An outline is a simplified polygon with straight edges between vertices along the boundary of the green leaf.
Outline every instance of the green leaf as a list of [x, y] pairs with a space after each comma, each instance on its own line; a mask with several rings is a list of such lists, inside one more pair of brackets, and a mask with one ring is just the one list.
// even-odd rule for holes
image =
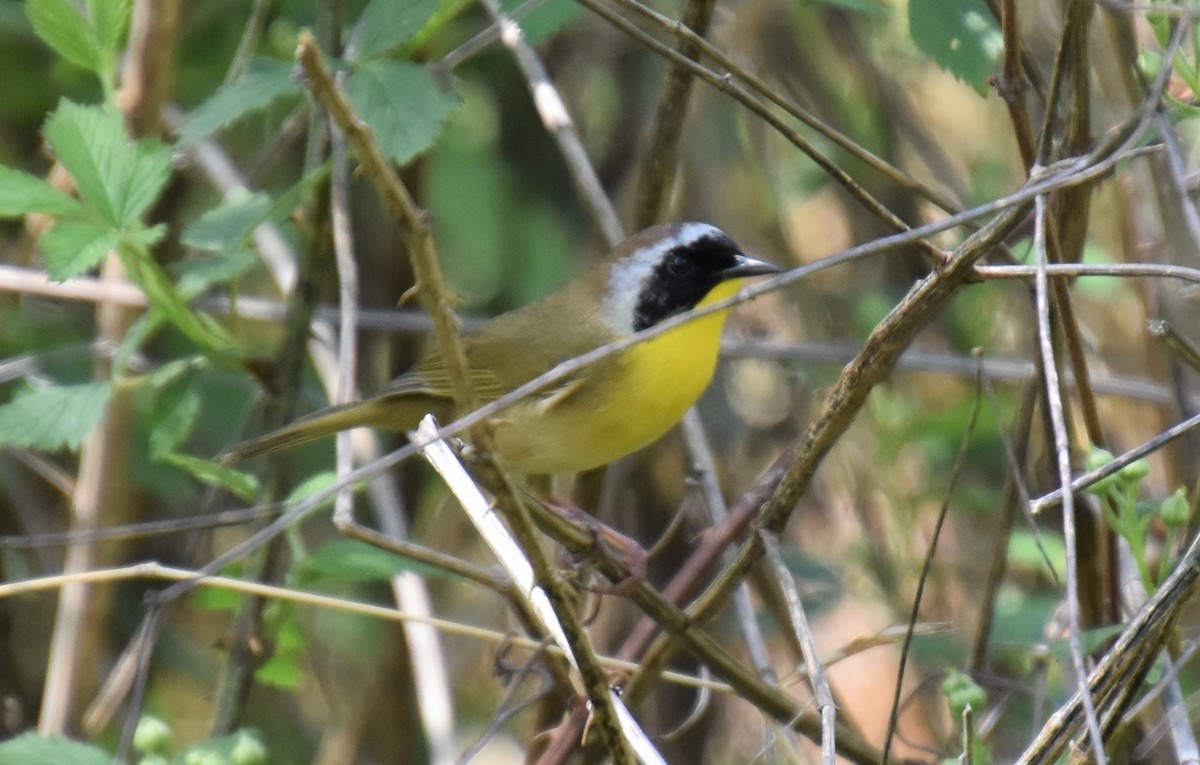
[[27, 0], [26, 13], [37, 35], [62, 58], [87, 70], [99, 73], [103, 68], [100, 47], [95, 35], [83, 15], [70, 0]]
[[[297, 504], [326, 490], [333, 486], [337, 480], [336, 472], [328, 471], [322, 471], [311, 476], [291, 491], [285, 501], [289, 504]], [[331, 496], [327, 501], [328, 506], [332, 506], [333, 499]]]
[[346, 92], [357, 114], [370, 125], [383, 152], [396, 163], [403, 164], [432, 145], [449, 113], [459, 102], [456, 96], [443, 92], [424, 67], [406, 61], [375, 60], [356, 68], [347, 81]]
[[282, 688], [295, 688], [303, 678], [299, 666], [299, 659], [307, 644], [306, 640], [296, 619], [294, 607], [288, 606], [268, 610], [265, 616], [265, 627], [274, 647], [274, 654], [256, 671], [255, 676], [259, 681]]
[[292, 62], [275, 59], [258, 58], [249, 62], [245, 72], [238, 80], [222, 86], [206, 101], [190, 113], [179, 136], [179, 144], [184, 145], [195, 143], [250, 112], [264, 108], [281, 96], [300, 93], [301, 87], [292, 76], [293, 66]]
[[77, 220], [64, 220], [56, 223], [42, 237], [41, 244], [44, 261], [50, 278], [55, 281], [64, 281], [98, 265], [108, 252], [116, 249], [119, 242], [119, 232], [108, 227]]
[[297, 655], [291, 652], [277, 652], [255, 671], [255, 677], [259, 682], [279, 688], [292, 689], [297, 688], [303, 678], [297, 660]]
[[17, 217], [32, 213], [41, 213], [53, 215], [82, 215], [83, 209], [78, 201], [37, 177], [5, 166], [0, 165], [0, 217]]
[[126, 227], [137, 221], [158, 196], [170, 175], [170, 150], [160, 142], [151, 140], [131, 142], [126, 132], [122, 116], [113, 109], [83, 106], [64, 100], [46, 122], [44, 133], [48, 142], [63, 165], [75, 179], [81, 198], [114, 228]]
[[0, 406], [0, 443], [6, 443], [51, 451], [67, 447], [77, 449], [86, 436], [101, 420], [112, 391], [111, 382], [92, 382], [83, 384], [29, 389], [17, 395], [8, 403]]
[[1003, 38], [998, 26], [983, 0], [912, 0], [909, 4], [909, 21], [910, 33], [916, 45], [944, 69], [973, 88], [982, 95], [986, 94], [988, 81], [1003, 50]]
[[358, 47], [358, 60], [365, 60], [387, 52], [407, 42], [422, 29], [438, 8], [439, 0], [370, 0], [361, 15], [358, 24], [363, 31]]
[[[240, 610], [246, 597], [243, 593], [230, 588], [212, 585], [201, 582], [199, 587], [194, 590], [194, 594], [191, 599], [191, 603], [197, 608], [205, 610], [230, 613], [234, 613]], [[223, 570], [220, 575], [237, 578], [239, 571]]]
[[87, 205], [98, 212], [104, 221], [115, 227], [121, 226], [117, 211], [119, 206], [110, 194], [108, 184], [115, 180], [114, 163], [125, 142], [125, 131], [119, 115], [113, 111], [78, 105], [64, 99], [46, 122], [43, 132], [52, 149], [75, 180], [80, 196]]
[[[521, 0], [506, 0], [502, 5], [518, 22], [526, 41], [531, 45], [539, 45], [576, 18], [581, 15], [583, 8], [572, 0], [546, 0], [539, 4], [529, 4]], [[533, 8], [526, 14], [521, 11], [529, 6]]]
[[257, 478], [250, 474], [241, 472], [208, 460], [177, 453], [169, 453], [158, 456], [161, 461], [184, 470], [203, 483], [224, 489], [246, 501], [253, 501], [257, 495], [259, 487]]
[[111, 756], [98, 747], [57, 736], [45, 737], [32, 732], [28, 732], [0, 744], [0, 762], [16, 765], [109, 765]]
[[106, 58], [115, 58], [130, 18], [131, 0], [89, 0], [88, 5], [100, 50]]
[[132, 158], [132, 163], [128, 171], [126, 182], [119, 191], [121, 204], [120, 213], [122, 224], [127, 226], [139, 221], [158, 198], [169, 179], [171, 174], [171, 149], [161, 141], [144, 139], [135, 142]]
[[355, 583], [383, 581], [406, 571], [415, 571], [425, 575], [439, 575], [445, 572], [423, 565], [357, 540], [339, 539], [323, 545], [301, 561], [292, 569], [296, 584], [303, 586], [336, 583]]
[[182, 243], [188, 247], [215, 252], [220, 252], [242, 245], [254, 229], [268, 217], [272, 208], [271, 198], [263, 192], [252, 193], [240, 188], [215, 207], [205, 212], [185, 228], [182, 235]]
[[215, 284], [232, 281], [256, 266], [260, 260], [253, 251], [245, 249], [236, 249], [178, 263], [174, 271], [179, 277], [179, 292], [189, 298], [202, 292]]
[[155, 391], [154, 400], [151, 410], [151, 430], [149, 436], [150, 453], [152, 458], [159, 459], [177, 449], [190, 434], [199, 414], [201, 402], [200, 397], [189, 379], [182, 378]]

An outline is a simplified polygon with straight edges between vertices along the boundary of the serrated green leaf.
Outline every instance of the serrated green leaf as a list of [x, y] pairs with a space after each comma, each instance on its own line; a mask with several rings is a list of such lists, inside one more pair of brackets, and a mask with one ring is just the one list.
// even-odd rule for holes
[[82, 14], [70, 0], [27, 0], [26, 13], [37, 35], [62, 58], [85, 69], [99, 73], [103, 68], [99, 44], [93, 31]]
[[44, 133], [50, 146], [76, 182], [81, 198], [115, 229], [134, 224], [158, 196], [170, 175], [170, 150], [160, 142], [151, 140], [132, 142], [126, 132], [122, 116], [111, 108], [83, 106], [64, 100], [46, 122]]
[[394, 162], [403, 164], [432, 145], [449, 113], [459, 102], [456, 96], [443, 92], [424, 67], [406, 61], [376, 60], [355, 68], [347, 81], [346, 92], [357, 114], [370, 125], [383, 152]]
[[89, 0], [88, 6], [95, 31], [95, 37], [104, 56], [115, 57], [130, 19], [131, 0]]
[[972, 87], [982, 95], [986, 93], [988, 81], [1003, 50], [1003, 38], [998, 26], [983, 0], [912, 0], [909, 4], [909, 21], [910, 33], [917, 46], [945, 70]]
[[182, 378], [156, 391], [150, 417], [151, 430], [148, 438], [151, 457], [157, 459], [176, 450], [190, 434], [199, 414], [201, 403], [200, 397], [189, 379]]
[[58, 736], [48, 737], [30, 732], [0, 743], [0, 762], [16, 765], [108, 765], [112, 757], [101, 749], [97, 747]]
[[110, 193], [108, 184], [115, 180], [114, 165], [125, 142], [125, 131], [119, 115], [112, 111], [97, 107], [84, 107], [64, 99], [46, 122], [43, 132], [48, 142], [60, 161], [74, 179], [81, 198], [108, 223], [115, 228], [121, 226], [117, 211], [119, 206]]
[[254, 229], [267, 218], [272, 208], [271, 198], [263, 192], [251, 193], [241, 188], [215, 207], [205, 212], [184, 229], [181, 240], [184, 245], [198, 249], [219, 252], [241, 246]]
[[74, 220], [57, 221], [43, 236], [41, 242], [43, 257], [50, 278], [55, 281], [64, 281], [97, 265], [109, 251], [115, 250], [119, 241], [119, 232], [105, 226]]
[[297, 585], [304, 586], [337, 583], [357, 583], [383, 581], [406, 571], [414, 571], [424, 575], [437, 576], [445, 573], [357, 540], [339, 539], [325, 544], [306, 557], [294, 567], [292, 575]]
[[264, 108], [278, 98], [290, 94], [299, 94], [301, 87], [293, 77], [293, 66], [292, 62], [275, 59], [259, 58], [250, 61], [243, 75], [235, 81], [222, 86], [206, 101], [190, 113], [179, 135], [179, 144], [184, 145], [195, 143], [250, 112]]
[[83, 384], [29, 389], [19, 394], [6, 404], [0, 406], [0, 442], [51, 451], [65, 447], [76, 449], [92, 429], [101, 421], [112, 390], [111, 382], [92, 382]]
[[0, 164], [0, 217], [17, 217], [32, 213], [41, 213], [53, 215], [82, 215], [83, 209], [78, 201], [37, 177]]
[[161, 461], [184, 470], [203, 483], [222, 488], [247, 501], [253, 501], [258, 493], [259, 485], [255, 476], [232, 469], [211, 461], [178, 453], [167, 453], [158, 457]]
[[125, 185], [119, 190], [121, 205], [119, 212], [122, 225], [128, 226], [138, 222], [160, 195], [171, 175], [171, 149], [161, 141], [142, 139], [134, 143], [132, 158]]
[[439, 6], [439, 0], [370, 0], [361, 15], [358, 24], [363, 31], [358, 47], [358, 60], [365, 60], [390, 51], [405, 43], [424, 27]]

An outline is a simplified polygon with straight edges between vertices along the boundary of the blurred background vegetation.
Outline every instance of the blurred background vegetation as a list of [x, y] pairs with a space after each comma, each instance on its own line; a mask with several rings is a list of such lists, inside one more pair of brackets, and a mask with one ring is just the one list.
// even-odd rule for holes
[[[538, 750], [537, 733], [558, 724], [565, 696], [533, 652], [468, 633], [437, 632], [438, 654], [394, 622], [333, 608], [202, 587], [173, 602], [148, 642], [139, 642], [146, 593], [165, 583], [132, 575], [83, 585], [89, 573], [144, 560], [195, 571], [261, 528], [278, 500], [333, 483], [333, 445], [324, 441], [231, 476], [204, 462], [236, 442], [329, 401], [303, 346], [333, 347], [339, 298], [329, 188], [340, 181], [324, 115], [307, 95], [293, 60], [299, 31], [312, 29], [341, 72], [346, 89], [430, 219], [444, 271], [467, 319], [495, 315], [551, 292], [608, 248], [510, 49], [497, 38], [486, 4], [460, 1], [0, 0], [0, 164], [75, 193], [46, 120], [69, 103], [120, 109], [128, 138], [164, 149], [148, 205], [122, 231], [162, 224], [146, 247], [67, 263], [50, 218], [0, 190], [0, 516], [0, 690], [0, 735], [64, 734], [114, 752], [126, 721], [150, 714], [167, 723], [171, 742], [138, 744], [169, 759], [263, 748], [270, 763], [448, 763], [482, 740], [481, 762], [515, 762]], [[822, 120], [827, 132], [763, 105], [856, 185], [855, 191], [724, 88], [696, 80], [690, 97], [668, 102], [684, 114], [661, 208], [648, 211], [638, 195], [668, 67], [662, 56], [596, 12], [606, 10], [673, 48], [681, 43], [628, 0], [506, 2], [561, 95], [598, 179], [628, 229], [644, 219], [712, 221], [749, 252], [794, 269], [896, 232], [857, 198], [868, 195], [912, 228], [1015, 192], [1030, 174], [1022, 139], [1042, 140], [1047, 162], [1084, 154], [1149, 103], [1159, 115], [1131, 153], [1079, 187], [1053, 195], [1049, 220], [1061, 262], [1198, 267], [1194, 193], [1196, 41], [1192, 5], [840, 0], [652, 3], [671, 20], [711, 11], [700, 32], [742, 71], [701, 56], [720, 86], [759, 78], [769, 94]], [[1059, 510], [1028, 516], [1021, 506], [1058, 486], [1040, 366], [1032, 280], [978, 275], [929, 320], [826, 456], [787, 524], [782, 554], [798, 584], [843, 722], [894, 759], [937, 761], [963, 752], [961, 710], [941, 687], [973, 678], [975, 762], [1014, 760], [1078, 686], [1068, 647], [1066, 544]], [[727, 331], [727, 357], [699, 407], [724, 497], [734, 503], [799, 436], [880, 320], [972, 230], [961, 226], [805, 277], [738, 308]], [[1194, 283], [1110, 274], [1066, 280], [1053, 314], [1075, 472], [1097, 444], [1119, 455], [1196, 412], [1196, 372], [1183, 352], [1148, 331], [1147, 320], [1163, 320], [1184, 340], [1200, 340]], [[1116, 499], [1079, 494], [1079, 625], [1085, 653], [1103, 648], [1141, 603], [1120, 562], [1143, 563], [1152, 592], [1189, 538], [1197, 441], [1188, 435], [1157, 451]], [[419, 609], [396, 577], [418, 571], [432, 616], [505, 635], [521, 629], [497, 592], [339, 536], [325, 508], [288, 529], [266, 555], [228, 565], [224, 572], [342, 599]], [[367, 178], [352, 172], [346, 185], [359, 282], [358, 387], [369, 394], [406, 369], [425, 344], [429, 324], [405, 299], [413, 285], [405, 238]], [[647, 581], [662, 587], [696, 546], [707, 523], [693, 454], [678, 433], [610, 468], [593, 510], [655, 551]], [[669, 762], [809, 762], [820, 749], [726, 690], [708, 696], [662, 681], [634, 711], [657, 740]], [[1164, 707], [1196, 720], [1195, 613], [1184, 612], [1160, 659], [1108, 732], [1116, 762], [1170, 762], [1186, 757], [1187, 735], [1168, 735]], [[391, 471], [399, 501], [361, 491], [355, 500], [361, 522], [483, 567], [494, 563], [432, 472], [412, 460]], [[814, 709], [776, 583], [762, 570], [748, 579], [773, 678], [808, 713]], [[597, 650], [613, 654], [638, 618], [632, 604], [609, 596], [585, 601]], [[747, 623], [728, 607], [707, 628], [749, 667]], [[986, 262], [1034, 263], [1033, 221], [1028, 215]], [[431, 723], [420, 665], [445, 667], [450, 720]], [[894, 735], [889, 737], [905, 629], [922, 585]], [[848, 146], [864, 149], [915, 180], [879, 172]], [[1113, 533], [1102, 505], [1119, 521], [1124, 499], [1134, 520]], [[84, 761], [91, 750], [62, 748], [63, 762]], [[1182, 488], [1170, 516], [1158, 504]], [[1166, 97], [1151, 88], [1165, 67]], [[74, 580], [30, 584], [66, 571]]]

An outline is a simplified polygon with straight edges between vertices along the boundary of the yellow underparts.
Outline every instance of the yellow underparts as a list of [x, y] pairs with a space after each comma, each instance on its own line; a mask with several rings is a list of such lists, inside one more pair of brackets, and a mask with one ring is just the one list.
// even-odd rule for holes
[[[503, 457], [518, 470], [529, 473], [556, 473], [581, 471], [609, 463], [648, 445], [671, 429], [707, 388], [715, 371], [722, 331], [728, 311], [719, 311], [683, 324], [659, 336], [626, 349], [610, 361], [601, 361], [593, 367], [595, 379], [556, 405], [536, 412], [519, 404], [504, 412], [496, 432], [497, 446]], [[698, 304], [699, 308], [729, 297], [738, 292], [740, 278], [719, 284]]]

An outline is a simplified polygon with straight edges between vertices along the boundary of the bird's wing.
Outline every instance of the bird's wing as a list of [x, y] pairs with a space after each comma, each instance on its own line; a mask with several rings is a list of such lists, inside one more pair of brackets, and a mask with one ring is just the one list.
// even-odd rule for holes
[[[439, 352], [431, 352], [424, 357], [415, 368], [390, 383], [380, 395], [422, 394], [447, 398], [453, 398], [453, 387], [450, 377], [445, 368], [442, 356]], [[471, 383], [478, 396], [484, 400], [490, 400], [500, 397], [505, 391], [500, 382], [492, 372], [486, 369], [470, 368]]]

